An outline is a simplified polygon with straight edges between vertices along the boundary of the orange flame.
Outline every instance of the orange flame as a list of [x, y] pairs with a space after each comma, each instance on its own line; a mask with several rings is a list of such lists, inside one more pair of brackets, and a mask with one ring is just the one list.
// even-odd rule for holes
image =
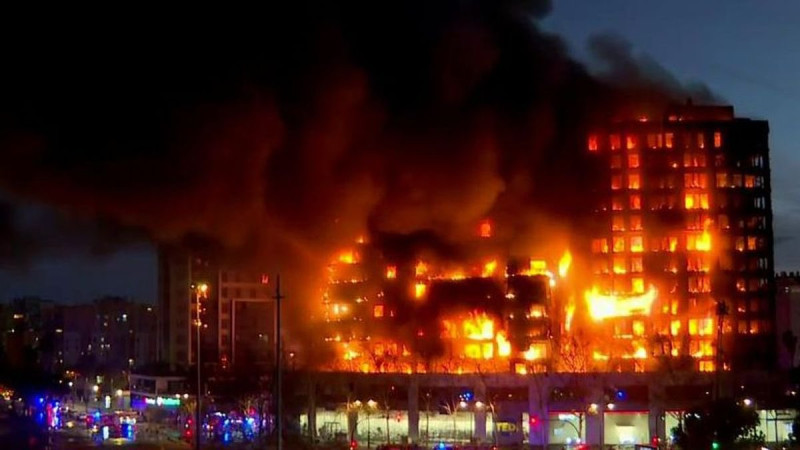
[[482, 275], [484, 278], [493, 276], [496, 270], [498, 265], [496, 260], [492, 260], [486, 263], [485, 263], [483, 268]]
[[397, 276], [397, 267], [393, 265], [391, 265], [386, 267], [386, 278], [389, 279], [395, 279]]
[[630, 316], [636, 314], [650, 314], [651, 307], [658, 294], [657, 289], [651, 285], [649, 291], [640, 295], [627, 296], [615, 295], [602, 295], [596, 287], [589, 291], [585, 291], [585, 297], [589, 310], [590, 316], [597, 321], [609, 318]]
[[490, 220], [486, 219], [482, 221], [481, 222], [479, 226], [479, 233], [480, 237], [484, 238], [488, 238], [492, 237], [492, 224]]
[[559, 276], [564, 279], [567, 275], [572, 262], [572, 254], [568, 249], [562, 256], [559, 261], [558, 270]]

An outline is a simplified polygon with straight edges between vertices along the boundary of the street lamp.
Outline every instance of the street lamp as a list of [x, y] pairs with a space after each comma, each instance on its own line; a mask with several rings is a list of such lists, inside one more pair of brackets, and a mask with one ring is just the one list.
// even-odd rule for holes
[[202, 309], [201, 300], [207, 298], [209, 287], [207, 283], [200, 283], [192, 286], [195, 296], [195, 316], [196, 338], [196, 379], [197, 386], [196, 393], [195, 422], [195, 448], [200, 450], [200, 441], [202, 429], [201, 422], [201, 401], [202, 393], [201, 370], [201, 341], [200, 343], [202, 325], [201, 314]]

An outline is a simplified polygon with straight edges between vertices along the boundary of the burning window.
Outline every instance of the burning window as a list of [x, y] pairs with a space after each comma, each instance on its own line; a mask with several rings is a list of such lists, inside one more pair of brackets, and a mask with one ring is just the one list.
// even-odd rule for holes
[[756, 180], [754, 175], [745, 175], [744, 182], [744, 186], [747, 188], [754, 188], [756, 185]]
[[623, 237], [613, 237], [613, 252], [617, 253], [621, 252], [625, 252], [625, 238]]
[[592, 249], [593, 253], [608, 253], [609, 249], [607, 239], [603, 238], [599, 239], [594, 239], [592, 242]]
[[637, 336], [643, 336], [645, 333], [645, 325], [643, 321], [638, 320], [634, 320], [632, 324], [632, 330], [634, 335]]
[[637, 256], [639, 257], [632, 257], [631, 260], [631, 270], [629, 270], [633, 273], [639, 273], [643, 272], [643, 260], [641, 256]]
[[734, 247], [736, 251], [743, 252], [745, 249], [745, 238], [742, 236], [737, 236], [735, 241], [735, 245]]
[[747, 250], [756, 250], [758, 246], [757, 237], [753, 236], [748, 236], [747, 239]]
[[613, 134], [609, 136], [609, 141], [611, 150], [619, 150], [621, 147], [621, 142], [620, 135], [616, 134]]
[[681, 321], [679, 320], [672, 320], [670, 324], [670, 334], [674, 336], [676, 336], [680, 333], [681, 325]]
[[386, 267], [386, 278], [389, 279], [395, 279], [397, 276], [397, 267], [393, 265], [391, 265]]
[[618, 190], [622, 188], [622, 176], [620, 175], [612, 175], [611, 180], [611, 189], [614, 190]]
[[731, 187], [742, 187], [743, 184], [742, 179], [742, 175], [740, 174], [733, 174], [731, 183]]
[[687, 233], [686, 249], [689, 251], [696, 251], [707, 252], [711, 250], [711, 237], [709, 233], [704, 231], [705, 232], [699, 232]]
[[707, 175], [703, 173], [685, 173], [684, 176], [684, 186], [688, 188], [701, 188], [705, 189], [707, 186]]
[[624, 209], [623, 201], [620, 197], [616, 196], [612, 198], [611, 205], [611, 209], [614, 211], [620, 211]]
[[644, 279], [640, 277], [635, 277], [631, 279], [631, 291], [636, 294], [641, 294], [645, 292]]
[[714, 147], [716, 148], [720, 148], [722, 144], [722, 139], [721, 132], [718, 131], [714, 133]]
[[629, 174], [628, 177], [628, 188], [633, 190], [637, 190], [640, 189], [640, 175], [638, 174]]
[[380, 318], [384, 317], [384, 305], [380, 304], [373, 306], [373, 317], [376, 318]]
[[746, 292], [746, 280], [742, 278], [738, 278], [736, 282], [736, 287], [737, 291], [742, 292]]
[[669, 149], [673, 149], [674, 134], [672, 133], [667, 133], [664, 135], [665, 141], [665, 147]]
[[647, 137], [647, 146], [652, 149], [657, 147], [657, 139], [655, 134], [648, 134]]
[[749, 323], [749, 333], [752, 334], [758, 334], [759, 332], [759, 321], [755, 320], [751, 320]]
[[612, 231], [625, 231], [625, 221], [624, 216], [618, 215], [616, 215], [612, 217]]
[[631, 236], [630, 241], [630, 251], [634, 253], [640, 253], [644, 251], [643, 239], [642, 236], [638, 235], [639, 236]]
[[593, 135], [590, 135], [588, 139], [588, 145], [587, 143], [588, 149], [589, 151], [594, 152], [598, 151], [598, 141], [597, 136]]
[[642, 230], [642, 223], [641, 216], [637, 215], [631, 215], [630, 218], [630, 229], [633, 231], [638, 231]]
[[689, 292], [694, 293], [706, 293], [711, 291], [710, 284], [710, 278], [704, 275], [702, 276], [690, 276], [688, 280], [688, 284]]
[[615, 256], [613, 259], [613, 272], [616, 274], [625, 274], [627, 271], [627, 267], [626, 258], [621, 256]]
[[610, 165], [611, 169], [618, 169], [622, 168], [622, 159], [621, 155], [616, 154], [611, 156]]
[[641, 208], [641, 196], [638, 194], [631, 194], [629, 198], [629, 205], [631, 210], [640, 210]]
[[627, 135], [626, 138], [626, 149], [630, 150], [636, 148], [637, 142], [637, 137], [632, 135]]
[[705, 257], [701, 256], [691, 256], [687, 258], [687, 271], [692, 272], [707, 272], [710, 270], [710, 266], [709, 262]]
[[705, 210], [709, 209], [709, 197], [707, 193], [686, 193], [684, 198], [685, 202], [684, 201], [686, 210], [701, 209]]
[[700, 153], [688, 152], [684, 154], [684, 167], [706, 167], [706, 159], [704, 154]]
[[697, 147], [701, 149], [705, 148], [705, 137], [704, 133], [701, 132], [697, 134]]
[[637, 153], [630, 153], [628, 156], [628, 167], [631, 168], [638, 168], [640, 165], [639, 154]]

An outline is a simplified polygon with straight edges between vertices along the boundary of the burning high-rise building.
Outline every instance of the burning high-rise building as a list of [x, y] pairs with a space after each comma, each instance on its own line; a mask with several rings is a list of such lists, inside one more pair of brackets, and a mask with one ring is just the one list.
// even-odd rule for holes
[[644, 361], [692, 358], [697, 369], [710, 372], [720, 362], [724, 369], [768, 366], [773, 363], [774, 315], [773, 239], [768, 148], [768, 123], [734, 117], [733, 108], [688, 105], [670, 108], [663, 117], [618, 122], [597, 130], [588, 137], [588, 151], [595, 154], [606, 185], [595, 187], [601, 192], [591, 244], [591, 268], [594, 287], [586, 296], [590, 315], [610, 337], [594, 355], [601, 360], [627, 354]]
[[325, 295], [326, 340], [335, 347], [334, 370], [373, 372], [537, 372], [648, 371], [673, 368], [707, 371], [771, 366], [774, 325], [772, 223], [766, 122], [735, 118], [732, 108], [688, 105], [669, 108], [662, 119], [648, 118], [614, 122], [591, 130], [587, 146], [601, 175], [593, 189], [597, 203], [588, 235], [570, 237], [577, 264], [574, 277], [567, 277], [574, 256], [567, 250], [540, 258], [518, 258], [519, 252], [494, 241], [494, 223], [488, 219], [476, 225], [475, 235], [458, 257], [441, 258], [406, 249], [400, 259], [377, 244], [366, 243], [364, 239], [335, 257], [329, 269], [330, 283]]

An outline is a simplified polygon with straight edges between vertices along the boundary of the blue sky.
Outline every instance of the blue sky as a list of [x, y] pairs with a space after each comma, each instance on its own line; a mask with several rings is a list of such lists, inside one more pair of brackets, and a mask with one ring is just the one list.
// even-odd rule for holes
[[[796, 23], [800, 13], [800, 2], [793, 0], [748, 1], [740, 0], [693, 1], [675, 0], [668, 2], [617, 0], [555, 0], [554, 12], [541, 24], [544, 28], [563, 37], [574, 57], [591, 65], [586, 49], [587, 38], [596, 33], [615, 33], [632, 43], [636, 52], [649, 56], [683, 81], [702, 81], [735, 106], [738, 115], [769, 120], [771, 129], [771, 159], [773, 170], [773, 206], [775, 214], [776, 264], [778, 270], [798, 270], [800, 266], [800, 185], [796, 178], [800, 171], [800, 157], [795, 150], [800, 138], [800, 30]], [[117, 294], [153, 302], [156, 297], [156, 257], [152, 247], [141, 246], [101, 258], [76, 255], [45, 258], [25, 270], [0, 270], [0, 299], [26, 294], [39, 295], [68, 302], [81, 301], [105, 294]]]

